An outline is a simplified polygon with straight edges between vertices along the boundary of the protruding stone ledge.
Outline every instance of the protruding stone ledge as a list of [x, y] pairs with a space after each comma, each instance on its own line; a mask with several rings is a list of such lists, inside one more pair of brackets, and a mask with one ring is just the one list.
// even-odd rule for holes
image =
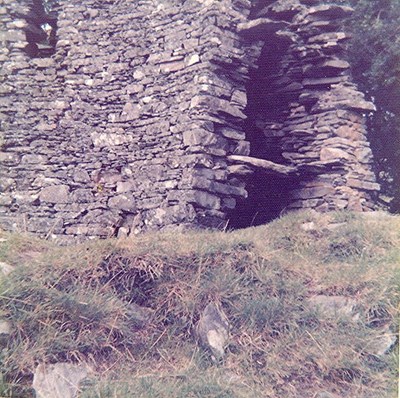
[[241, 163], [248, 166], [257, 168], [262, 169], [267, 172], [288, 176], [297, 175], [297, 168], [295, 167], [287, 166], [279, 164], [263, 159], [247, 156], [231, 155], [226, 158], [233, 163]]
[[238, 32], [244, 36], [255, 40], [259, 39], [263, 39], [267, 36], [273, 34], [289, 25], [289, 23], [282, 21], [275, 21], [268, 18], [259, 18], [238, 24]]
[[307, 10], [306, 14], [308, 18], [310, 17], [314, 20], [318, 20], [322, 19], [325, 20], [338, 19], [347, 17], [353, 13], [354, 9], [349, 6], [344, 6], [332, 4], [323, 4], [325, 5], [316, 6], [312, 7]]

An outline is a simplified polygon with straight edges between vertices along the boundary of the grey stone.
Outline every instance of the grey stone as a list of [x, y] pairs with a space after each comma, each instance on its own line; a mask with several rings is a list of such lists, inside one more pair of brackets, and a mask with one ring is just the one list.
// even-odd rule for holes
[[92, 180], [91, 179], [88, 172], [86, 170], [82, 169], [78, 169], [74, 171], [73, 178], [75, 182], [88, 183]]
[[136, 209], [135, 201], [133, 197], [129, 195], [121, 194], [110, 198], [108, 202], [108, 205], [111, 209], [114, 208], [131, 212], [134, 212]]
[[315, 186], [317, 187], [312, 187], [299, 189], [292, 192], [292, 197], [295, 199], [305, 199], [320, 198], [325, 197], [334, 193], [334, 188], [333, 188], [329, 186]]
[[68, 203], [70, 199], [69, 193], [70, 189], [69, 186], [65, 185], [58, 185], [54, 186], [51, 186], [43, 188], [39, 196], [41, 202], [56, 203]]
[[336, 395], [326, 391], [320, 391], [322, 392], [318, 392], [314, 397], [315, 398], [341, 398]]
[[0, 273], [4, 275], [7, 275], [14, 270], [14, 268], [13, 266], [2, 261], [0, 261]]
[[359, 315], [356, 311], [357, 302], [354, 299], [342, 296], [333, 296], [317, 295], [307, 300], [308, 305], [312, 308], [321, 312], [325, 316], [329, 318], [335, 318], [338, 316], [345, 316], [350, 318], [355, 321], [359, 319]]
[[36, 393], [37, 398], [77, 398], [80, 391], [80, 384], [90, 373], [90, 368], [85, 364], [57, 363], [52, 365], [43, 364], [39, 364], [35, 370], [32, 385]]
[[183, 133], [183, 141], [184, 145], [190, 146], [197, 145], [206, 145], [204, 146], [212, 145], [217, 143], [217, 135], [203, 129], [191, 129], [193, 130], [185, 131]]
[[216, 210], [220, 209], [221, 205], [221, 199], [219, 196], [208, 193], [203, 191], [195, 191], [193, 197], [193, 201], [202, 207], [210, 209], [216, 209]]
[[140, 306], [135, 303], [130, 303], [128, 306], [129, 312], [128, 316], [136, 322], [138, 326], [143, 326], [147, 324], [151, 321], [152, 317], [154, 314], [154, 310], [151, 309], [146, 307]]
[[357, 188], [363, 190], [372, 191], [376, 191], [380, 189], [379, 184], [371, 182], [361, 180], [354, 178], [348, 178], [347, 181], [348, 185], [351, 187]]
[[83, 189], [78, 189], [72, 192], [71, 195], [71, 200], [75, 203], [89, 203], [93, 201], [93, 194], [91, 190], [89, 189], [85, 189], [81, 188]]
[[0, 318], [0, 350], [8, 345], [7, 344], [7, 343], [11, 336], [13, 330], [12, 323], [9, 321]]
[[349, 160], [352, 156], [347, 152], [343, 150], [338, 148], [333, 148], [325, 147], [321, 149], [320, 156], [320, 160], [323, 161], [332, 161], [330, 160], [338, 161]]
[[45, 157], [41, 155], [29, 154], [22, 156], [21, 161], [21, 163], [25, 163], [38, 164], [42, 163], [45, 161]]
[[388, 326], [379, 329], [380, 335], [368, 345], [367, 350], [370, 353], [379, 357], [383, 356], [391, 351], [391, 350], [397, 342], [397, 338], [396, 333], [392, 332]]
[[10, 335], [12, 331], [12, 326], [11, 322], [8, 321], [3, 319], [0, 319], [0, 335]]
[[202, 345], [210, 349], [216, 360], [223, 358], [225, 353], [225, 346], [227, 345], [229, 337], [229, 324], [226, 316], [218, 303], [211, 302], [204, 309], [196, 326], [196, 333]]
[[304, 231], [307, 232], [316, 231], [317, 229], [317, 227], [315, 223], [313, 222], [309, 222], [301, 224], [300, 228]]
[[5, 192], [10, 189], [10, 188], [14, 186], [15, 182], [15, 180], [11, 178], [4, 178], [0, 179], [0, 192]]
[[343, 18], [351, 14], [355, 10], [349, 6], [344, 6], [333, 4], [324, 4], [318, 6], [312, 7], [306, 11], [307, 15], [315, 18], [334, 19]]
[[121, 115], [121, 121], [131, 121], [139, 118], [141, 114], [141, 106], [137, 104], [128, 103], [127, 102], [123, 108]]
[[246, 36], [251, 37], [256, 40], [259, 39], [266, 39], [267, 35], [270, 35], [288, 26], [288, 23], [284, 21], [277, 21], [267, 18], [259, 18], [246, 22], [238, 24], [238, 32]]

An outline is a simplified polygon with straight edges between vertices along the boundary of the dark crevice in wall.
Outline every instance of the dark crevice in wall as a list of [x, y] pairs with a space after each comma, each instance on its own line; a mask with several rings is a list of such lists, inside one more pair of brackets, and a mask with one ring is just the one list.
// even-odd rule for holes
[[55, 1], [49, 0], [32, 0], [29, 5], [29, 12], [25, 15], [21, 16], [27, 21], [27, 25], [25, 29], [26, 38], [28, 43], [24, 50], [31, 58], [44, 58], [49, 57], [55, 53], [55, 51], [57, 40], [57, 11], [58, 5]]
[[[297, 98], [298, 94], [294, 91], [282, 92], [277, 93], [277, 88], [287, 84], [281, 77], [282, 59], [288, 48], [287, 42], [281, 41], [275, 36], [266, 41], [263, 47], [255, 69], [251, 70], [249, 74], [250, 78], [246, 88], [247, 94], [247, 106], [245, 111], [247, 118], [244, 124], [244, 130], [246, 134], [246, 138], [250, 143], [250, 156], [271, 161], [280, 164], [287, 163], [282, 156], [281, 128], [289, 112], [289, 102]], [[289, 196], [291, 191], [298, 187], [298, 177], [290, 177], [267, 172], [261, 169], [256, 169], [253, 174], [246, 178], [246, 188], [249, 198], [238, 201], [236, 208], [229, 215], [229, 227], [234, 228], [242, 228], [264, 224], [279, 216], [290, 202]]]
[[248, 193], [248, 198], [243, 200], [238, 201], [235, 210], [229, 216], [229, 228], [235, 229], [248, 227], [262, 225], [280, 216], [285, 208], [290, 202], [289, 197], [289, 193], [291, 189], [295, 188], [297, 184], [297, 180], [293, 178], [286, 178], [261, 172], [256, 172], [247, 179], [246, 189]]

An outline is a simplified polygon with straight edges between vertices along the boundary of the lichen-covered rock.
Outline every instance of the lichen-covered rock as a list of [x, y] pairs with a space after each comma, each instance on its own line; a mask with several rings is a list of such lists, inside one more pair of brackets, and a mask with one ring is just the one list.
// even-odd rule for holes
[[57, 363], [52, 365], [43, 364], [39, 364], [35, 370], [32, 385], [36, 393], [36, 398], [77, 398], [80, 391], [80, 384], [90, 373], [90, 368], [85, 364]]
[[334, 318], [342, 316], [348, 317], [354, 320], [358, 320], [360, 316], [356, 311], [357, 302], [353, 299], [347, 297], [341, 296], [333, 296], [317, 295], [307, 300], [308, 305], [312, 308], [318, 311], [323, 315], [329, 318]]
[[217, 303], [212, 302], [207, 305], [202, 313], [197, 325], [196, 326], [196, 331], [202, 345], [210, 349], [216, 359], [222, 359], [225, 353], [225, 348], [228, 342], [229, 336], [229, 324], [226, 316], [223, 312], [221, 308]]
[[385, 326], [378, 329], [379, 334], [377, 338], [370, 343], [366, 349], [367, 352], [376, 356], [380, 357], [386, 354], [388, 354], [395, 345], [397, 341], [397, 334], [390, 330], [389, 326]]
[[0, 279], [3, 274], [5, 276], [12, 272], [15, 268], [15, 267], [9, 264], [4, 262], [0, 262]]

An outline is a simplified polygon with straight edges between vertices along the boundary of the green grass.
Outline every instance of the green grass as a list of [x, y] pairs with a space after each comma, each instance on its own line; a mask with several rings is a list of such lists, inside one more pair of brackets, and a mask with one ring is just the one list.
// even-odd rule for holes
[[[314, 212], [302, 212], [288, 215], [265, 226], [232, 232], [155, 233], [128, 239], [90, 242], [72, 247], [61, 248], [25, 235], [1, 234], [4, 241], [0, 243], [0, 260], [16, 266], [16, 270], [0, 282], [0, 303], [3, 316], [13, 322], [14, 332], [0, 356], [0, 371], [7, 378], [0, 386], [30, 377], [37, 362], [86, 361], [96, 366], [97, 374], [85, 384], [80, 398], [183, 397], [312, 397], [319, 391], [330, 391], [344, 397], [361, 398], [390, 398], [396, 396], [396, 350], [379, 358], [370, 349], [386, 324], [394, 334], [398, 329], [400, 238], [400, 217], [379, 214], [375, 216], [347, 213], [318, 214]], [[212, 300], [220, 303], [230, 322], [230, 340], [224, 360], [219, 363], [212, 362], [210, 354], [199, 346], [193, 331], [202, 310]], [[356, 300], [360, 317], [356, 322], [343, 316], [332, 319], [309, 306], [307, 299], [320, 294], [345, 296]], [[148, 319], [146, 323], [131, 303], [147, 307]]]

